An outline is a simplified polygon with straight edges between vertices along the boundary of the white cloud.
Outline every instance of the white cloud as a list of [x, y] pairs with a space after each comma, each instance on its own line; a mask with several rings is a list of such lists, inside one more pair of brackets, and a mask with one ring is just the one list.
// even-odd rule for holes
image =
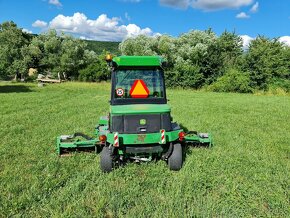
[[49, 4], [50, 4], [60, 7], [62, 6], [61, 2], [58, 0], [49, 0]]
[[23, 27], [22, 32], [32, 34], [33, 32], [25, 28], [24, 29]]
[[250, 16], [244, 12], [242, 12], [238, 14], [237, 13], [236, 18], [241, 19], [245, 19], [250, 18]]
[[250, 5], [253, 1], [254, 0], [215, 0], [217, 1], [209, 0], [197, 0], [192, 2], [193, 7], [199, 8], [207, 10], [215, 10], [229, 8], [237, 8]]
[[119, 24], [120, 18], [112, 17], [114, 18], [108, 18], [106, 14], [100, 15], [97, 19], [93, 20], [87, 18], [85, 14], [77, 12], [72, 16], [57, 15], [49, 24], [49, 28], [54, 29], [68, 33], [72, 33], [86, 39], [91, 39], [105, 41], [120, 41], [128, 37], [136, 36], [141, 34], [148, 35], [154, 35], [151, 29], [147, 27], [143, 29], [135, 24], [121, 25]]
[[160, 4], [163, 5], [174, 7], [181, 8], [188, 8], [191, 2], [190, 0], [160, 0]]
[[154, 32], [153, 37], [158, 37], [162, 36], [162, 34], [158, 32], [156, 33], [155, 34]]
[[33, 27], [44, 28], [47, 26], [47, 22], [39, 20], [36, 20], [32, 25]]
[[132, 37], [137, 36], [141, 34], [142, 35], [152, 35], [152, 30], [149, 28], [142, 29], [138, 26], [134, 24], [130, 24], [126, 26], [127, 34], [126, 38], [127, 37]]
[[[256, 38], [253, 38], [247, 35], [240, 35], [241, 39], [242, 37], [243, 43], [243, 49], [246, 50], [248, 49], [251, 42], [251, 41], [255, 39]], [[285, 36], [281, 37], [277, 40], [280, 42], [285, 44], [285, 45], [290, 47], [290, 36]]]
[[206, 10], [207, 11], [224, 9], [233, 8], [238, 8], [243, 6], [247, 6], [253, 3], [253, 0], [160, 0], [160, 4], [174, 7], [185, 8], [191, 7], [190, 6], [194, 8]]
[[243, 42], [243, 49], [246, 50], [249, 48], [249, 44], [250, 44], [252, 40], [253, 40], [255, 39], [247, 35], [241, 35], [240, 37], [242, 38]]
[[286, 45], [290, 47], [290, 36], [282, 36], [284, 37], [280, 37], [279, 40], [280, 42], [285, 44]]
[[259, 6], [259, 2], [256, 2], [252, 7], [250, 10], [250, 12], [254, 13], [258, 12]]

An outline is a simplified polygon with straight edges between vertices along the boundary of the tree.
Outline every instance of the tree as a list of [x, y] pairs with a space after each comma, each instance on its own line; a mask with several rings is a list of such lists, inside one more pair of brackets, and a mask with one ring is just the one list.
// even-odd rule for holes
[[63, 34], [59, 36], [55, 30], [50, 30], [49, 32], [45, 33], [33, 38], [31, 42], [28, 46], [23, 47], [22, 52], [25, 57], [25, 60], [28, 66], [32, 67], [37, 68], [39, 72], [45, 73], [52, 73], [55, 77], [59, 73], [65, 73], [69, 77], [77, 78], [80, 70], [86, 65], [89, 52], [85, 50], [87, 44], [83, 41]]
[[239, 36], [234, 32], [231, 33], [226, 31], [221, 34], [221, 35], [217, 40], [218, 51], [217, 54], [223, 61], [223, 65], [225, 66], [234, 67], [232, 66], [237, 66], [240, 57], [242, 56], [243, 52], [243, 41], [241, 37]]
[[[182, 35], [176, 39], [175, 44], [176, 52], [174, 52], [175, 56], [175, 62], [173, 70], [176, 71], [181, 72], [180, 75], [183, 80], [187, 81], [185, 87], [199, 88], [210, 80], [213, 74], [212, 73], [215, 69], [210, 68], [215, 65], [210, 63], [211, 60], [209, 58], [210, 50], [216, 42], [217, 38], [215, 34], [210, 30], [206, 31], [191, 31]], [[175, 82], [178, 83], [178, 77]]]
[[276, 39], [271, 40], [260, 35], [259, 37], [252, 41], [249, 47], [249, 50], [246, 56], [246, 68], [250, 73], [251, 82], [253, 87], [261, 89], [267, 89], [270, 83], [273, 78], [287, 78], [289, 75], [289, 59], [287, 59], [287, 55], [285, 53], [285, 48], [282, 43], [281, 43]]
[[85, 66], [86, 61], [85, 50], [86, 46], [87, 46], [85, 42], [78, 39], [75, 39], [70, 36], [65, 36], [62, 38], [61, 51], [60, 63], [61, 65], [61, 71], [66, 73], [68, 76], [75, 77], [77, 78], [80, 69]]
[[140, 35], [134, 38], [129, 38], [120, 43], [119, 48], [122, 54], [125, 55], [131, 55], [131, 56], [135, 55], [139, 56], [150, 55], [157, 55], [157, 52], [156, 52], [158, 44], [156, 39], [157, 38], [144, 35]]
[[286, 45], [283, 44], [283, 59], [282, 57], [283, 61], [283, 67], [284, 65], [286, 69], [285, 70], [285, 75], [282, 77], [286, 77], [284, 78], [290, 80], [290, 47]]
[[[87, 67], [81, 70], [80, 69], [79, 77], [78, 79], [82, 81], [87, 81], [94, 82], [99, 81], [105, 81], [109, 79], [110, 77], [110, 71], [108, 67], [106, 61], [105, 63], [104, 58], [106, 53], [105, 51], [100, 55], [95, 55], [93, 61], [87, 65]], [[89, 55], [93, 55], [92, 53]]]
[[234, 33], [230, 33], [226, 31], [221, 34], [221, 36], [217, 38], [213, 43], [210, 43], [206, 57], [201, 60], [202, 62], [201, 66], [206, 79], [206, 84], [210, 84], [215, 81], [221, 76], [230, 68], [239, 68], [238, 62], [241, 58], [243, 53], [242, 46], [242, 40], [239, 36]]
[[41, 61], [44, 55], [44, 43], [43, 41], [38, 38], [40, 37], [34, 36], [29, 45], [26, 45], [22, 47], [21, 52], [25, 65], [29, 68], [35, 68], [39, 70], [37, 71], [42, 71], [44, 66], [41, 65]]
[[40, 62], [41, 67], [45, 69], [46, 69], [46, 71], [51, 73], [56, 76], [58, 72], [59, 73], [61, 69], [61, 65], [62, 45], [62, 38], [58, 36], [56, 31], [54, 30], [50, 30], [50, 31], [44, 34], [39, 35], [39, 39], [43, 42], [43, 53], [42, 58]]
[[161, 56], [165, 58], [167, 62], [167, 64], [169, 68], [173, 68], [175, 61], [176, 55], [175, 57], [176, 48], [175, 43], [176, 39], [168, 35], [162, 35], [156, 38], [158, 44], [156, 53]]
[[0, 78], [6, 78], [16, 74], [17, 73], [27, 73], [27, 67], [23, 61], [23, 57], [21, 51], [22, 47], [28, 44], [31, 37], [27, 34], [21, 31], [14, 22], [5, 22], [0, 25]]

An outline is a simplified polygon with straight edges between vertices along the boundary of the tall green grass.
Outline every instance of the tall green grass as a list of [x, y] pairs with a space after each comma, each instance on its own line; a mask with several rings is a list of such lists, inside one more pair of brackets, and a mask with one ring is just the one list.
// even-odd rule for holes
[[191, 130], [198, 130], [202, 132], [212, 132], [216, 146], [210, 149], [204, 148], [192, 148], [188, 151], [185, 164], [180, 172], [169, 171], [165, 162], [142, 164], [130, 164], [109, 174], [102, 173], [99, 168], [99, 156], [92, 153], [76, 153], [69, 157], [58, 158], [55, 151], [55, 137], [62, 134], [68, 134], [79, 131], [91, 134], [100, 116], [108, 113], [109, 107], [110, 85], [106, 83], [75, 83], [53, 84], [40, 88], [35, 84], [24, 84], [0, 83], [0, 217], [14, 216], [35, 217], [184, 217], [290, 217], [290, 211], [290, 96], [259, 96], [244, 94], [235, 94], [215, 93], [184, 90], [167, 90], [174, 119]]

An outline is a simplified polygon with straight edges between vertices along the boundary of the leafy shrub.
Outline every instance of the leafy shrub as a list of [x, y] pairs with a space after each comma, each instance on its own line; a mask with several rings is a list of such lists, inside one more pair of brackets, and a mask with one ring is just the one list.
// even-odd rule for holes
[[252, 92], [252, 88], [250, 86], [250, 78], [249, 73], [244, 73], [239, 71], [235, 69], [229, 69], [224, 75], [218, 78], [218, 80], [208, 87], [209, 90], [217, 92], [234, 92], [247, 93]]
[[272, 79], [276, 77], [283, 78], [287, 78], [289, 75], [289, 63], [288, 48], [283, 45], [278, 39], [269, 39], [262, 36], [258, 36], [255, 40], [251, 41], [248, 52], [245, 57], [246, 58], [245, 65], [245, 70], [250, 72], [251, 84], [252, 88], [259, 89], [268, 90]]
[[273, 78], [270, 83], [269, 87], [271, 88], [269, 89], [275, 89], [280, 88], [288, 92], [290, 92], [290, 81], [289, 79]]
[[80, 70], [79, 77], [77, 78], [81, 81], [90, 82], [95, 82], [104, 81], [110, 78], [110, 72], [107, 67], [105, 61], [101, 60], [100, 60], [95, 63], [90, 64], [84, 69]]
[[178, 63], [173, 70], [169, 71], [165, 73], [166, 77], [166, 82], [168, 87], [173, 87], [192, 88], [200, 88], [202, 83], [203, 76], [200, 72], [200, 68], [198, 66], [194, 65], [190, 65], [190, 64], [183, 61], [183, 63]]

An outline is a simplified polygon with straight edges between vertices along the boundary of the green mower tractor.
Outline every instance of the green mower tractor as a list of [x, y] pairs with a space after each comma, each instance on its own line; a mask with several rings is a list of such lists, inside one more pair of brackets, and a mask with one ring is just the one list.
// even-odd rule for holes
[[57, 151], [60, 156], [65, 151], [72, 149], [93, 148], [97, 152], [101, 150], [100, 155], [100, 169], [105, 172], [110, 172], [117, 166], [124, 165], [127, 161], [142, 162], [147, 162], [152, 160], [161, 159], [168, 163], [169, 169], [174, 170], [180, 170], [183, 164], [186, 145], [193, 144], [211, 146], [212, 144], [211, 135], [207, 133], [199, 133], [195, 131], [185, 132], [177, 123], [172, 121], [170, 106], [167, 103], [166, 93], [163, 68], [165, 64], [164, 60], [160, 57], [156, 56], [122, 56], [113, 58], [108, 54], [106, 60], [112, 71], [111, 80], [111, 95], [109, 115], [101, 117], [95, 129], [95, 137], [90, 137], [82, 133], [76, 133], [72, 135], [64, 135], [57, 138]]

